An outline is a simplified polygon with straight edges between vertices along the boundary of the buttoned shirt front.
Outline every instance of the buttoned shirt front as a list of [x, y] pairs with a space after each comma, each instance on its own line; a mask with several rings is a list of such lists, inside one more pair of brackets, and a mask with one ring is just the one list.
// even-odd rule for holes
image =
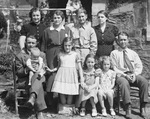
[[[81, 25], [78, 24], [74, 29], [77, 29], [72, 31], [73, 33], [74, 38], [75, 36], [74, 40], [75, 39], [74, 41], [76, 47], [77, 46], [80, 48], [85, 48], [89, 49], [94, 52], [96, 52], [97, 48], [97, 39], [96, 34], [93, 28], [92, 28], [90, 23], [88, 22], [85, 23], [85, 24], [81, 26]], [[77, 33], [74, 33], [75, 32]], [[78, 41], [75, 41], [76, 40]]]
[[[123, 51], [123, 49], [119, 48], [118, 49], [111, 52], [110, 56], [112, 60], [112, 63], [114, 67], [114, 69], [117, 73], [121, 73], [122, 74], [127, 71], [129, 71], [129, 69], [124, 67]], [[134, 51], [128, 48], [124, 49], [126, 50], [126, 53], [128, 57], [131, 62], [132, 65], [134, 69], [134, 73], [137, 75], [141, 74], [142, 72], [143, 66], [138, 54]]]
[[31, 23], [23, 25], [21, 31], [20, 32], [22, 36], [34, 35], [39, 43], [40, 42], [41, 42], [42, 37], [43, 33], [44, 29], [45, 31], [46, 26], [43, 24], [42, 23], [38, 24], [38, 25], [32, 22]]
[[72, 34], [69, 28], [65, 26], [65, 28], [62, 24], [60, 27], [56, 28], [53, 27], [53, 25], [49, 27], [44, 30], [42, 40], [41, 46], [41, 50], [45, 52], [45, 50], [46, 52], [48, 48], [51, 48], [57, 46], [61, 46], [62, 42], [63, 42], [64, 38], [68, 36], [68, 37], [72, 36]]
[[119, 29], [115, 26], [108, 23], [107, 23], [105, 28], [104, 31], [101, 30], [100, 25], [95, 26], [94, 28], [97, 36], [98, 44], [98, 49], [96, 54], [98, 57], [106, 55], [109, 56], [112, 50], [114, 50], [114, 46], [113, 46], [115, 39], [116, 35], [117, 36]]

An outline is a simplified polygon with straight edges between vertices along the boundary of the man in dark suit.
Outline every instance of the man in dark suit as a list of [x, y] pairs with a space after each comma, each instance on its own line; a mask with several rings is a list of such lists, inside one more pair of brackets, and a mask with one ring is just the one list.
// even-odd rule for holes
[[[30, 49], [37, 46], [37, 42], [36, 38], [32, 35], [31, 35], [27, 37], [25, 44], [25, 48], [23, 48], [21, 52], [17, 55], [16, 60], [16, 73], [18, 77], [17, 89], [18, 88], [26, 88], [28, 87], [29, 77], [29, 70], [27, 66], [26, 67], [26, 62], [29, 57], [30, 59]], [[40, 119], [43, 119], [42, 110], [46, 109], [47, 108], [44, 97], [43, 82], [45, 81], [45, 77], [44, 76], [40, 79], [36, 78], [38, 77], [38, 73], [35, 73], [33, 77], [32, 76], [32, 81], [33, 83], [31, 84], [30, 93], [30, 97], [27, 103], [28, 106], [33, 107], [35, 103], [37, 105], [38, 111], [39, 111], [38, 116]], [[45, 64], [47, 64], [46, 61], [45, 55], [42, 51], [40, 55], [42, 57]]]

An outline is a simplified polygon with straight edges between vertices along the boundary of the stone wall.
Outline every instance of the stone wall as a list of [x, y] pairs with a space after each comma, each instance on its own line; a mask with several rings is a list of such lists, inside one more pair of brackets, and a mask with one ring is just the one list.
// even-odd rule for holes
[[[146, 7], [147, 3], [145, 2], [140, 2], [142, 1], [138, 2], [127, 4], [126, 5], [111, 12], [111, 17], [116, 20], [116, 23], [120, 31], [126, 31], [130, 36], [130, 48], [131, 48], [136, 51], [139, 55], [143, 62], [144, 67], [142, 75], [143, 74], [149, 81], [150, 79], [150, 42], [146, 40], [146, 26], [147, 28], [146, 21]], [[130, 5], [130, 10], [129, 8]], [[117, 12], [114, 12], [115, 11]]]

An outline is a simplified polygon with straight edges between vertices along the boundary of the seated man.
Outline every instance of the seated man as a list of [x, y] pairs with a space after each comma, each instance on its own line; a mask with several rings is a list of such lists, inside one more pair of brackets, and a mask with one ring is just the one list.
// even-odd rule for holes
[[148, 101], [148, 82], [145, 78], [140, 75], [142, 72], [143, 66], [141, 61], [137, 53], [127, 47], [128, 45], [129, 40], [128, 39], [128, 34], [125, 32], [120, 32], [118, 35], [117, 43], [119, 46], [120, 47], [116, 50], [112, 51], [110, 56], [112, 60], [114, 70], [117, 72], [117, 78], [116, 82], [119, 86], [121, 91], [123, 102], [125, 105], [126, 114], [126, 118], [129, 119], [131, 118], [131, 107], [130, 90], [130, 86], [135, 86], [139, 88], [140, 106], [140, 112], [141, 116], [145, 117], [146, 115], [146, 104]]
[[[34, 36], [31, 36], [27, 37], [25, 44], [26, 47], [17, 55], [16, 60], [16, 73], [18, 77], [18, 81], [17, 88], [26, 88], [28, 87], [29, 77], [29, 70], [27, 66], [26, 67], [26, 63], [27, 59], [31, 57], [30, 49], [34, 47], [36, 47], [37, 43], [37, 41], [35, 37]], [[36, 102], [37, 107], [39, 112], [38, 115], [40, 119], [42, 118], [43, 119], [43, 116], [41, 111], [47, 108], [46, 105], [44, 97], [44, 92], [42, 83], [45, 81], [45, 77], [44, 76], [40, 79], [36, 78], [38, 77], [38, 73], [35, 73], [32, 78], [32, 83], [30, 91], [30, 97], [27, 103], [28, 106], [32, 106], [33, 107]], [[46, 60], [45, 55], [42, 51], [40, 54], [40, 55], [43, 59], [43, 60], [46, 65]]]

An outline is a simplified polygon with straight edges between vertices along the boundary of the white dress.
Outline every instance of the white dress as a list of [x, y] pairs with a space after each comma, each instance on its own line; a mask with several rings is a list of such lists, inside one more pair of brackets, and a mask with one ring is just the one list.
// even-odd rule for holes
[[100, 90], [104, 93], [106, 93], [110, 91], [114, 91], [113, 90], [111, 86], [112, 86], [112, 81], [115, 81], [116, 75], [116, 73], [112, 70], [110, 70], [106, 72], [104, 73], [105, 72], [101, 72], [100, 83], [100, 88], [101, 86]]
[[72, 51], [69, 54], [65, 53], [60, 53], [58, 57], [60, 61], [60, 66], [55, 77], [54, 82], [52, 88], [52, 92], [56, 92], [61, 94], [72, 95], [77, 95], [79, 94], [79, 90], [78, 75], [76, 65], [76, 63], [80, 61], [79, 55], [76, 52]]

